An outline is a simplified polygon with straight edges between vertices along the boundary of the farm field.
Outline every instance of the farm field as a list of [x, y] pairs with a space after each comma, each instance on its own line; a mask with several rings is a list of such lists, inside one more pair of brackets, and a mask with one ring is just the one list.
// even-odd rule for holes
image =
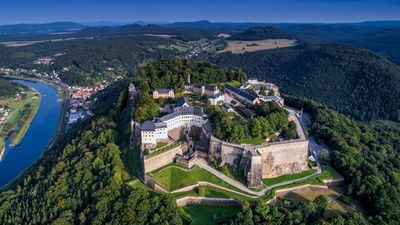
[[227, 47], [222, 50], [216, 52], [218, 53], [231, 52], [234, 54], [241, 54], [247, 52], [252, 52], [270, 49], [289, 47], [294, 46], [296, 42], [296, 40], [288, 39], [264, 39], [266, 40], [250, 41], [230, 41], [227, 43]]

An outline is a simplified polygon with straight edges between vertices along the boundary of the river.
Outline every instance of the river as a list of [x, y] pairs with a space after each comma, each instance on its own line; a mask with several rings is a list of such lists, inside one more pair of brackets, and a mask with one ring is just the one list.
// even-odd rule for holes
[[35, 89], [41, 94], [41, 102], [38, 110], [31, 124], [21, 142], [19, 145], [13, 147], [9, 146], [11, 142], [11, 137], [5, 140], [6, 148], [2, 160], [0, 163], [0, 187], [2, 187], [13, 179], [35, 162], [41, 155], [46, 147], [54, 136], [58, 126], [62, 104], [57, 88], [48, 84], [17, 80], [16, 82], [20, 83]]

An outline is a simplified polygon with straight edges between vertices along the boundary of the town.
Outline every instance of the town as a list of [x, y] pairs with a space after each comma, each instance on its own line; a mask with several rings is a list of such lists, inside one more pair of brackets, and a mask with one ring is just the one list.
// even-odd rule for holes
[[[55, 85], [60, 89], [58, 90], [63, 90], [66, 98], [65, 117], [67, 120], [67, 125], [71, 125], [77, 122], [88, 118], [95, 114], [90, 110], [90, 105], [92, 102], [89, 98], [99, 91], [103, 90], [112, 83], [119, 80], [123, 78], [122, 76], [117, 76], [114, 80], [108, 81], [104, 80], [97, 84], [90, 87], [84, 87], [72, 85], [68, 85], [62, 82], [58, 74], [54, 70], [50, 73], [43, 72], [39, 72], [35, 69], [30, 70], [21, 68], [12, 69], [10, 68], [0, 67], [0, 74], [13, 77], [13, 76], [17, 77], [25, 74], [30, 76], [33, 78], [37, 78], [46, 81]], [[58, 53], [53, 56], [40, 58], [35, 61], [34, 60], [34, 64], [41, 64], [50, 65], [55, 58], [63, 55], [66, 53]], [[0, 115], [0, 120], [6, 120], [5, 115]]]

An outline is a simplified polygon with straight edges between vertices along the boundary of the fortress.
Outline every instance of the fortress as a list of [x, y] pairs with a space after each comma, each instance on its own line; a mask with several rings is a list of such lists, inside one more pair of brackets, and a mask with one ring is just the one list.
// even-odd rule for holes
[[289, 174], [298, 173], [308, 168], [308, 140], [304, 138], [293, 140], [277, 142], [266, 143], [259, 145], [245, 145], [225, 142], [215, 137], [210, 130], [210, 127], [204, 125], [202, 131], [201, 139], [209, 143], [208, 148], [209, 157], [212, 157], [222, 162], [234, 167], [243, 169], [246, 176], [249, 187], [262, 187], [262, 178], [271, 178]]
[[[246, 177], [248, 186], [254, 188], [263, 188], [262, 179], [276, 177], [288, 174], [298, 173], [304, 170], [308, 169], [309, 142], [305, 135], [299, 119], [299, 115], [295, 113], [290, 114], [288, 119], [296, 123], [298, 139], [283, 141], [268, 142], [258, 145], [229, 143], [219, 139], [214, 135], [212, 127], [207, 118], [202, 108], [198, 106], [191, 106], [183, 96], [174, 108], [172, 112], [154, 120], [144, 122], [140, 127], [141, 155], [143, 170], [143, 174], [153, 171], [170, 163], [175, 162], [190, 168], [194, 165], [195, 160], [199, 157], [209, 160], [215, 160], [222, 165], [227, 164], [233, 167], [243, 170]], [[240, 93], [247, 93], [243, 98], [250, 99], [261, 99], [263, 96], [251, 96], [246, 92], [240, 91], [230, 86], [225, 89], [225, 95], [229, 95], [234, 98], [241, 100]], [[193, 141], [189, 135], [192, 127], [197, 127], [197, 140]], [[277, 103], [283, 108], [283, 100], [277, 95]], [[166, 146], [158, 147], [158, 142], [166, 142]], [[262, 104], [262, 101], [256, 100], [249, 104]], [[276, 89], [277, 86], [271, 86]]]

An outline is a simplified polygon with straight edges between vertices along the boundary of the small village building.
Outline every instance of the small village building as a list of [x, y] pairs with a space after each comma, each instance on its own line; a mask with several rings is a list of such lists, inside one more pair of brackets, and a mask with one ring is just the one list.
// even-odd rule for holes
[[239, 89], [235, 87], [228, 84], [226, 84], [225, 87], [225, 92], [230, 95], [241, 101], [243, 101], [246, 103], [254, 105], [259, 104], [261, 103], [259, 98], [245, 91]]
[[257, 84], [259, 82], [258, 79], [253, 77], [254, 78], [249, 78], [247, 81], [248, 84]]
[[190, 105], [190, 104], [186, 97], [183, 96], [179, 98], [177, 102], [177, 106], [180, 107], [186, 107]]
[[174, 91], [171, 89], [157, 89], [153, 91], [153, 99], [166, 98], [174, 98]]
[[215, 85], [205, 85], [205, 94], [208, 98], [209, 97], [213, 96], [219, 93], [219, 88]]
[[68, 123], [71, 124], [77, 122], [80, 118], [80, 117], [79, 113], [75, 112], [76, 113], [70, 113]]
[[223, 103], [224, 103], [225, 99], [225, 94], [221, 93], [217, 93], [219, 94], [216, 94], [210, 97], [209, 99], [211, 103], [211, 105], [219, 105]]
[[220, 93], [219, 88], [215, 85], [210, 85], [194, 84], [192, 88], [193, 93], [201, 95], [207, 95], [205, 96], [210, 97], [219, 93]]

